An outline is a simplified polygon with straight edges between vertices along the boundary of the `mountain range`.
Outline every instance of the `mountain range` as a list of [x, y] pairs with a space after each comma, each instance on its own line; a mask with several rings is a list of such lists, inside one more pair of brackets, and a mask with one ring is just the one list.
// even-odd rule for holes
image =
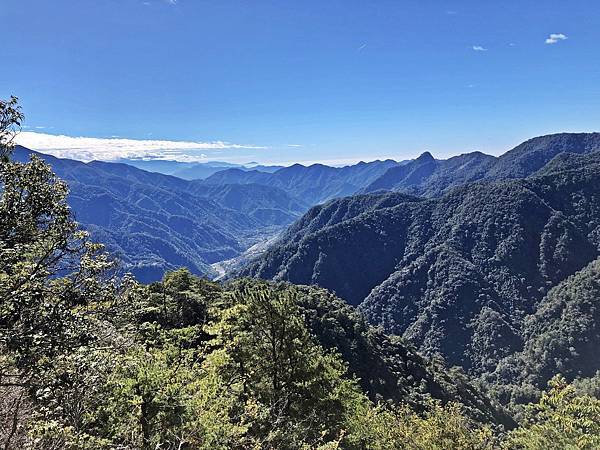
[[13, 155], [15, 160], [26, 162], [32, 153], [48, 162], [58, 176], [68, 182], [70, 190], [69, 203], [76, 218], [95, 240], [103, 243], [122, 260], [124, 267], [143, 281], [153, 281], [161, 278], [165, 271], [184, 266], [189, 268], [193, 273], [211, 276], [215, 273], [209, 264], [236, 256], [255, 243], [270, 235], [299, 217], [310, 206], [279, 189], [260, 185], [233, 186], [229, 185], [209, 186], [196, 181], [188, 181], [172, 176], [149, 172], [124, 164], [95, 161], [87, 163], [44, 155], [18, 146]]
[[[76, 218], [95, 240], [104, 243], [112, 253], [118, 255], [124, 267], [143, 282], [158, 281], [166, 271], [186, 266], [195, 274], [213, 277], [219, 274], [211, 265], [237, 257], [254, 245], [272, 237], [303, 214], [317, 199], [352, 193], [365, 186], [367, 181], [384, 172], [386, 168], [397, 163], [390, 161], [367, 163], [341, 168], [316, 165], [308, 167], [297, 165], [287, 168], [264, 167], [251, 162], [248, 168], [225, 169], [226, 175], [218, 179], [218, 172], [207, 180], [185, 180], [179, 177], [143, 170], [130, 164], [95, 161], [87, 163], [45, 155], [17, 145], [13, 155], [15, 160], [25, 162], [33, 154], [49, 163], [57, 175], [68, 183], [70, 188], [69, 203]], [[228, 177], [230, 170], [258, 180], [263, 176], [271, 176], [286, 182], [274, 183], [235, 182]], [[183, 167], [178, 162], [150, 161], [153, 168], [165, 171], [197, 170], [199, 164]], [[273, 175], [259, 170], [277, 170]], [[226, 163], [218, 169], [230, 166]]]
[[236, 184], [257, 184], [279, 188], [310, 205], [315, 205], [336, 198], [358, 194], [385, 191], [401, 192], [424, 197], [434, 197], [439, 196], [455, 187], [478, 181], [523, 178], [539, 170], [555, 156], [564, 152], [577, 153], [587, 153], [595, 149], [600, 149], [600, 133], [562, 133], [530, 139], [498, 157], [477, 151], [463, 154], [444, 160], [435, 159], [428, 151], [413, 160], [399, 162], [391, 160], [364, 162], [344, 167], [333, 167], [317, 164], [306, 166], [299, 164], [274, 170], [257, 167], [251, 170], [246, 167], [223, 168], [207, 177], [203, 182], [213, 185]]
[[[503, 387], [506, 402], [542, 387], [551, 375], [568, 366], [571, 378], [593, 376], [600, 367], [600, 360], [593, 351], [600, 342], [600, 334], [595, 326], [598, 261], [600, 254], [600, 151], [600, 134], [557, 134], [530, 140], [497, 159], [480, 154], [465, 155], [440, 162], [427, 155], [401, 167], [391, 168], [382, 178], [391, 180], [390, 172], [399, 175], [400, 184], [387, 184], [389, 189], [403, 191], [367, 193], [330, 201], [312, 208], [259, 257], [244, 267], [239, 275], [318, 285], [329, 289], [348, 302], [359, 307], [372, 324], [381, 326], [384, 331], [404, 337], [427, 355], [441, 355], [449, 365], [460, 365], [473, 374]], [[463, 184], [451, 175], [474, 182]], [[527, 361], [527, 371], [519, 361]], [[414, 193], [429, 194], [418, 198]]]
[[218, 185], [231, 184], [259, 184], [279, 188], [311, 205], [318, 204], [333, 198], [353, 195], [384, 174], [390, 168], [401, 166], [405, 162], [398, 162], [391, 160], [377, 161], [360, 163], [343, 167], [332, 167], [321, 164], [315, 164], [308, 166], [297, 164], [282, 168], [272, 173], [267, 173], [256, 170], [251, 171], [234, 168], [220, 171], [207, 178], [204, 182], [208, 184]]
[[[552, 135], [531, 139], [499, 157], [474, 152], [439, 161], [427, 152], [413, 161], [377, 161], [339, 168], [321, 165], [284, 167], [271, 173], [227, 167], [203, 180], [189, 180], [144, 170], [125, 164], [93, 161], [89, 163], [53, 158], [18, 146], [13, 158], [24, 162], [33, 154], [47, 161], [70, 186], [69, 204], [81, 225], [122, 259], [125, 268], [145, 282], [159, 280], [165, 271], [185, 265], [194, 273], [212, 277], [227, 269], [230, 274], [322, 286], [359, 309], [369, 322], [389, 334], [400, 336], [425, 355], [442, 357], [449, 366], [459, 365], [492, 389], [505, 405], [531, 401], [554, 373], [562, 373], [574, 379], [596, 380], [600, 365], [595, 349], [600, 343], [600, 327], [596, 327], [600, 249], [600, 133]], [[587, 381], [588, 389], [595, 389], [596, 381]], [[222, 264], [233, 257], [238, 262]]]
[[[217, 274], [212, 264], [238, 257], [251, 247], [271, 238], [313, 206], [336, 198], [382, 191], [415, 195], [421, 197], [437, 197], [456, 187], [477, 181], [496, 180], [526, 176], [540, 169], [555, 156], [568, 150], [573, 153], [584, 153], [600, 147], [600, 133], [550, 135], [529, 140], [498, 158], [478, 152], [469, 153], [445, 160], [437, 160], [427, 152], [415, 160], [398, 162], [392, 160], [364, 162], [344, 167], [331, 167], [320, 164], [305, 166], [298, 164], [288, 167], [267, 166], [251, 163], [243, 167], [233, 167], [228, 163], [188, 163], [154, 160], [126, 160], [122, 163], [92, 161], [85, 163], [38, 154], [52, 165], [59, 176], [67, 181], [71, 187], [70, 203], [77, 218], [93, 235], [121, 257], [126, 268], [145, 281], [160, 279], [165, 270], [187, 265], [194, 273], [212, 277]], [[397, 200], [394, 195], [339, 200], [335, 205], [348, 203], [351, 211], [372, 208]], [[214, 171], [204, 180], [185, 180], [178, 176], [161, 174], [150, 170], [181, 174], [185, 170], [192, 179], [192, 171]], [[14, 158], [25, 161], [31, 151], [18, 146]], [[315, 212], [311, 212], [289, 231], [288, 235], [308, 220]], [[352, 302], [366, 294], [361, 290], [352, 294]], [[318, 221], [308, 226], [314, 231], [324, 225]]]
[[600, 149], [600, 133], [563, 133], [532, 138], [500, 156], [496, 157], [479, 152], [467, 153], [444, 160], [437, 160], [428, 152], [423, 153], [420, 157], [402, 166], [392, 167], [362, 190], [363, 193], [374, 192], [382, 190], [403, 192], [423, 196], [438, 196], [457, 186], [481, 180], [495, 180], [523, 178], [539, 170], [555, 156], [565, 152], [580, 154]]

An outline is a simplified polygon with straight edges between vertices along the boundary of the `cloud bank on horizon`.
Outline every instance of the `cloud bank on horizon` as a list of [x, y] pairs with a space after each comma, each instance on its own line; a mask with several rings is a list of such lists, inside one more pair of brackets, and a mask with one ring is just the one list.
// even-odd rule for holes
[[113, 161], [121, 159], [153, 159], [174, 160], [188, 162], [203, 161], [212, 156], [223, 157], [222, 152], [226, 150], [249, 149], [265, 149], [269, 147], [237, 144], [222, 141], [202, 142], [160, 140], [139, 140], [113, 137], [106, 138], [75, 137], [63, 135], [55, 135], [28, 131], [24, 131], [17, 136], [16, 143], [30, 149], [62, 158], [74, 159], [86, 162], [93, 160]]

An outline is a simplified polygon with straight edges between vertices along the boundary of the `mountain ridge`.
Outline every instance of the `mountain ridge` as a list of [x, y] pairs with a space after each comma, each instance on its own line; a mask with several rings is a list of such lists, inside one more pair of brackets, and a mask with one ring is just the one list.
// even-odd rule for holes
[[238, 169], [230, 169], [216, 173], [203, 181], [207, 184], [237, 184], [256, 183], [280, 188], [311, 205], [318, 204], [333, 198], [346, 196], [355, 193], [373, 179], [380, 176], [387, 168], [402, 164], [392, 160], [377, 161], [338, 168], [319, 164], [307, 166], [297, 164], [282, 168], [271, 174], [255, 171], [245, 171]]
[[490, 372], [503, 359], [519, 350], [525, 341], [521, 330], [526, 316], [533, 314], [550, 289], [576, 273], [599, 256], [600, 248], [600, 151], [589, 154], [562, 154], [553, 158], [547, 169], [523, 179], [494, 181], [484, 180], [457, 187], [439, 198], [415, 198], [398, 193], [368, 194], [337, 200], [312, 208], [257, 260], [247, 265], [239, 274], [302, 284], [315, 284], [329, 289], [350, 303], [358, 306], [373, 324], [382, 326], [386, 332], [403, 336], [427, 354], [441, 353], [451, 365], [458, 364], [477, 374]]
[[559, 133], [532, 138], [522, 143], [498, 157], [491, 156], [478, 151], [462, 154], [443, 160], [436, 160], [428, 151], [404, 166], [391, 168], [360, 192], [364, 193], [384, 190], [399, 191], [421, 196], [436, 197], [461, 184], [483, 180], [500, 180], [526, 177], [541, 169], [556, 156], [562, 153], [589, 153], [600, 149], [600, 133]]

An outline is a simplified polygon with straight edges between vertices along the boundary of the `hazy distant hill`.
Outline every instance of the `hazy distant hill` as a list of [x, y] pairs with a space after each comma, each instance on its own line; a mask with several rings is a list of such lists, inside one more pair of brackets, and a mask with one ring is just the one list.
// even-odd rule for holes
[[250, 170], [268, 173], [274, 172], [282, 168], [282, 166], [274, 166], [254, 165], [250, 168], [243, 166], [239, 166], [231, 164], [227, 166], [216, 166], [211, 163], [199, 163], [187, 168], [179, 170], [173, 173], [173, 175], [187, 180], [196, 180], [205, 179], [216, 173], [232, 168], [232, 166], [239, 170], [246, 171]]
[[370, 184], [374, 180], [385, 173], [389, 168], [398, 166], [402, 164], [392, 160], [385, 161], [361, 162], [357, 164], [340, 168], [327, 166], [320, 164], [315, 164], [308, 167], [298, 164], [280, 169], [271, 174], [254, 170], [246, 171], [235, 168], [219, 172], [204, 180], [208, 184], [242, 184], [255, 183], [279, 188], [311, 205], [318, 204], [333, 198], [351, 195]]
[[[547, 292], [584, 268], [600, 255], [600, 156], [600, 152], [587, 155], [560, 154], [536, 175], [520, 180], [468, 184], [454, 189], [438, 199], [424, 199], [391, 193], [363, 195], [333, 201], [313, 208], [258, 260], [246, 267], [242, 274], [289, 281], [301, 284], [316, 284], [331, 289], [347, 301], [360, 307], [372, 323], [382, 325], [387, 332], [403, 335], [427, 353], [440, 352], [450, 364], [460, 364], [476, 373], [493, 372], [498, 362], [518, 351], [527, 340], [525, 323], [538, 307], [549, 301], [561, 307]], [[560, 329], [576, 326], [576, 313], [570, 313], [571, 323]], [[564, 341], [585, 342], [574, 335]], [[586, 305], [588, 316], [594, 318], [595, 311]], [[585, 356], [585, 347], [574, 349]], [[561, 320], [566, 320], [560, 313], [552, 313]], [[600, 370], [600, 359], [593, 369]]]
[[[122, 158], [114, 161], [116, 163], [126, 164], [146, 171], [160, 173], [167, 175], [171, 175], [179, 170], [182, 170], [190, 167], [194, 165], [194, 163], [171, 160], [153, 159], [131, 158]], [[230, 166], [222, 166], [221, 169], [227, 168]]]
[[[127, 268], [144, 281], [159, 279], [165, 270], [183, 266], [189, 267], [194, 273], [212, 275], [210, 264], [237, 256], [248, 247], [280, 227], [291, 222], [309, 207], [280, 190], [263, 186], [249, 185], [241, 189], [230, 186], [209, 187], [175, 177], [141, 170], [129, 165], [94, 161], [89, 163], [38, 155], [51, 164], [57, 175], [69, 183], [70, 190], [69, 201], [77, 220], [92, 233], [94, 238], [106, 244], [121, 257]], [[26, 161], [32, 151], [18, 146], [14, 153], [15, 160]]]
[[217, 172], [233, 168], [238, 168], [241, 170], [255, 170], [270, 173], [282, 168], [282, 166], [269, 166], [252, 163], [245, 165], [214, 161], [204, 163], [194, 162], [184, 162], [169, 160], [150, 159], [146, 160], [142, 159], [122, 159], [114, 162], [126, 164], [143, 170], [170, 175], [189, 180], [205, 179]]

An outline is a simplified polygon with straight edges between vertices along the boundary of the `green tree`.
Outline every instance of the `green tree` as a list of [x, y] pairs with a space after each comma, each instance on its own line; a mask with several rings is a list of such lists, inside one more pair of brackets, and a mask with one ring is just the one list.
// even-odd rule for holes
[[595, 449], [600, 448], [600, 400], [586, 395], [578, 396], [573, 386], [569, 385], [562, 376], [555, 376], [549, 383], [549, 390], [543, 393], [538, 403], [528, 405], [523, 423], [520, 427], [511, 432], [503, 447], [509, 449], [525, 449], [529, 450], [556, 449]]
[[222, 303], [214, 305], [216, 318], [209, 330], [215, 337], [210, 344], [216, 348], [208, 359], [211, 364], [216, 364], [224, 380], [239, 400], [244, 424], [248, 424], [248, 438], [253, 444], [267, 448], [297, 448], [303, 443], [310, 446], [337, 439], [342, 435], [351, 404], [348, 400], [357, 396], [368, 402], [353, 380], [344, 379], [346, 368], [337, 355], [323, 350], [309, 333], [298, 307], [296, 290], [288, 286], [271, 286], [258, 282], [241, 283], [225, 296]]
[[102, 246], [90, 242], [86, 233], [79, 230], [72, 218], [66, 202], [67, 186], [56, 178], [47, 164], [34, 156], [30, 163], [24, 164], [8, 161], [0, 162], [0, 183], [2, 190], [0, 201], [0, 352], [13, 358], [13, 368], [0, 371], [0, 384], [30, 383], [39, 371], [58, 354], [89, 342], [91, 338], [83, 319], [86, 314], [85, 307], [91, 300], [99, 301], [109, 295], [107, 274], [113, 263], [102, 251]]
[[8, 100], [0, 100], [0, 159], [7, 160], [14, 146], [14, 139], [20, 129], [24, 116], [18, 103], [18, 99], [13, 96]]
[[35, 156], [26, 164], [11, 161], [8, 156], [22, 117], [16, 98], [0, 103], [0, 229], [0, 388], [5, 395], [15, 395], [18, 400], [12, 403], [16, 409], [10, 413], [15, 424], [5, 438], [5, 447], [10, 446], [17, 429], [22, 429], [19, 408], [26, 403], [35, 402], [37, 414], [52, 418], [57, 407], [62, 417], [69, 416], [65, 412], [71, 404], [63, 406], [57, 395], [66, 392], [64, 387], [73, 386], [72, 364], [67, 362], [77, 355], [78, 349], [93, 345], [95, 320], [103, 312], [96, 308], [89, 308], [90, 302], [101, 302], [115, 297], [116, 289], [111, 277], [112, 261], [102, 251], [102, 246], [90, 242], [87, 234], [79, 229], [72, 217], [66, 199], [68, 192], [67, 186], [54, 175], [50, 167]]
[[438, 401], [429, 405], [427, 411], [419, 414], [406, 405], [395, 406], [383, 405], [374, 408], [364, 404], [357, 404], [348, 422], [348, 435], [339, 443], [339, 448], [344, 448], [349, 443], [355, 448], [366, 448], [376, 450], [398, 449], [415, 450], [482, 450], [494, 448], [495, 440], [492, 429], [475, 422], [466, 416], [462, 405], [455, 403], [441, 405]]

